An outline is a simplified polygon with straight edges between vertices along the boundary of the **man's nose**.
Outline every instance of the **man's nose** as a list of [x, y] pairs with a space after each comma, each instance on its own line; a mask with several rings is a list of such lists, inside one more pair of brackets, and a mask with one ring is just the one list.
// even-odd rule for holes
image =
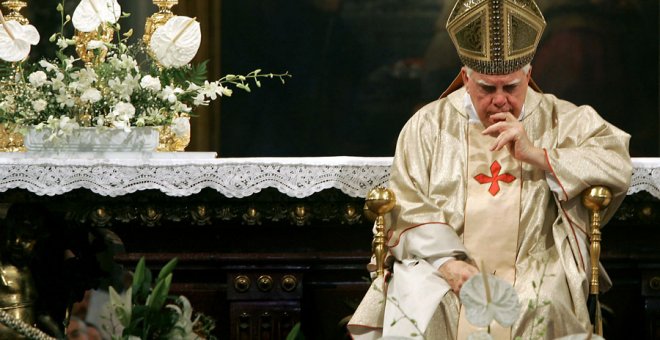
[[493, 99], [493, 104], [497, 107], [503, 107], [507, 102], [506, 98], [503, 94], [499, 93], [495, 93]]

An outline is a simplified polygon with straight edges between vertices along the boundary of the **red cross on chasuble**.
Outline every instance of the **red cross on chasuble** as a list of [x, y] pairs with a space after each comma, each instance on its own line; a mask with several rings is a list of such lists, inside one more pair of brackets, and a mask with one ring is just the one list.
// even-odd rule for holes
[[[468, 129], [468, 143], [467, 182], [465, 213], [465, 221], [462, 237], [470, 256], [482, 271], [486, 271], [514, 285], [515, 279], [515, 267], [519, 226], [521, 190], [521, 163], [513, 158], [506, 148], [499, 151], [489, 151], [496, 138], [480, 134], [484, 129], [481, 123], [470, 123]], [[466, 339], [469, 334], [478, 329], [469, 324], [461, 307], [461, 315], [459, 319], [458, 339]], [[511, 329], [502, 327], [494, 321], [491, 327], [491, 335], [495, 339], [511, 339]]]

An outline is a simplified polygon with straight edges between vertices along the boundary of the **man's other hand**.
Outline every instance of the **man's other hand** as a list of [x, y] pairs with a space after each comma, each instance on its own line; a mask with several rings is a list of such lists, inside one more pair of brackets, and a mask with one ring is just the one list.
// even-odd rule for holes
[[440, 276], [448, 282], [453, 292], [458, 295], [463, 284], [470, 278], [476, 274], [480, 271], [474, 266], [464, 261], [458, 260], [450, 260], [442, 265], [438, 270], [440, 274]]

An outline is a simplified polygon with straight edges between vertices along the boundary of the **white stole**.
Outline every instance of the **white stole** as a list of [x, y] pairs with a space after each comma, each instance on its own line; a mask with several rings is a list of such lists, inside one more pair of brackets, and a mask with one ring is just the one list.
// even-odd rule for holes
[[[468, 126], [468, 138], [467, 193], [463, 242], [471, 257], [479, 267], [484, 266], [486, 271], [513, 284], [515, 280], [515, 267], [520, 217], [521, 180], [522, 172], [521, 162], [513, 158], [506, 147], [498, 151], [489, 151], [490, 146], [495, 142], [495, 138], [481, 133], [484, 129], [480, 122], [471, 122]], [[464, 309], [462, 306], [458, 329], [458, 339], [466, 339], [469, 334], [478, 330], [465, 319]], [[511, 339], [511, 327], [503, 328], [494, 321], [490, 328], [490, 334], [495, 339]]]

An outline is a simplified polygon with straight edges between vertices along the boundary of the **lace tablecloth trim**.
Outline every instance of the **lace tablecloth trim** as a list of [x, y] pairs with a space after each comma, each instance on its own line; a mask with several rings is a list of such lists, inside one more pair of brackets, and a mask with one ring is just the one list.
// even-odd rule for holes
[[21, 188], [39, 195], [59, 195], [75, 189], [84, 188], [100, 195], [113, 197], [148, 189], [157, 189], [170, 196], [188, 196], [198, 193], [205, 188], [212, 188], [227, 197], [243, 198], [267, 188], [274, 188], [291, 197], [302, 198], [329, 188], [335, 188], [352, 197], [365, 197], [368, 191], [376, 186], [385, 184], [389, 177], [391, 158], [326, 157], [322, 158], [217, 159], [180, 161], [148, 160], [137, 163], [131, 160], [82, 160], [44, 159], [38, 160], [17, 159], [0, 163], [0, 191], [16, 188]]
[[[244, 158], [177, 160], [151, 159], [144, 160], [44, 159], [0, 159], [0, 192], [15, 188], [25, 189], [38, 195], [59, 195], [80, 188], [87, 189], [99, 195], [115, 197], [143, 190], [156, 189], [170, 196], [191, 196], [206, 188], [214, 189], [224, 196], [239, 198], [250, 196], [266, 188], [274, 188], [290, 197], [303, 198], [326, 189], [335, 188], [352, 197], [365, 197], [369, 190], [378, 185], [386, 185], [390, 175], [391, 157], [373, 158], [351, 157], [320, 157], [316, 158]], [[634, 169], [629, 194], [645, 191], [660, 199], [660, 158], [633, 159]]]
[[643, 191], [646, 191], [655, 197], [660, 199], [660, 158], [633, 158], [633, 172], [630, 187], [628, 191], [629, 195]]

